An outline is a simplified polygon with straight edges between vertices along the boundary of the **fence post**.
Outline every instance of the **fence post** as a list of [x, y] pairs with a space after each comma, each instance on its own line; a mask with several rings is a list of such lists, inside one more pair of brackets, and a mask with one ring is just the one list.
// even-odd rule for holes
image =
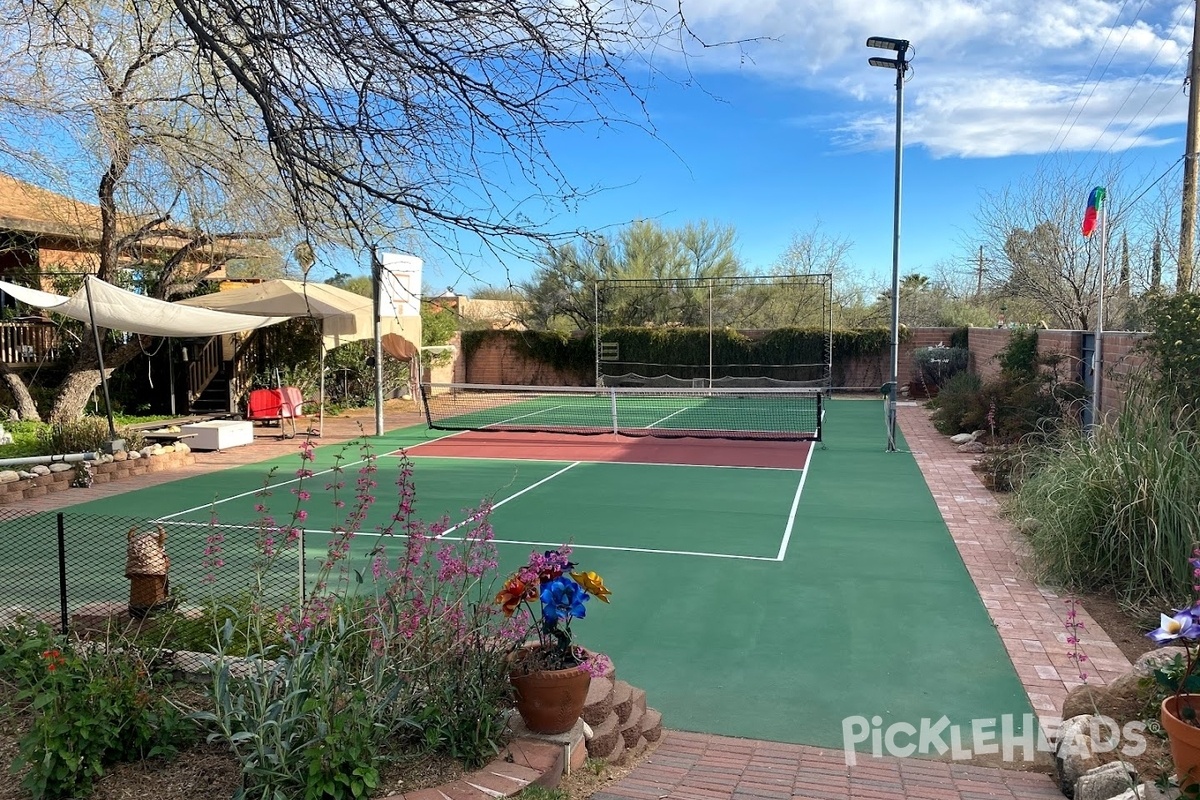
[[56, 514], [57, 524], [57, 533], [60, 601], [60, 616], [61, 632], [65, 637], [69, 632], [69, 625], [67, 587], [66, 562], [65, 533], [64, 514], [60, 512]]

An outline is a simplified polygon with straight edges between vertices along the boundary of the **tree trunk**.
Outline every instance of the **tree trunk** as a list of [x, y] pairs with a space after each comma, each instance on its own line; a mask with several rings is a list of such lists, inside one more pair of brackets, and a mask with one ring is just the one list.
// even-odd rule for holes
[[[100, 378], [93, 352], [90, 348], [82, 348], [60, 387], [59, 394], [49, 415], [49, 421], [55, 423], [70, 422], [82, 417], [92, 393], [100, 383]], [[112, 372], [130, 361], [140, 350], [140, 343], [136, 339], [105, 354], [105, 366], [107, 374], [111, 377]]]
[[0, 364], [0, 379], [13, 397], [19, 418], [28, 421], [41, 421], [41, 417], [30, 393], [22, 378], [5, 364]]

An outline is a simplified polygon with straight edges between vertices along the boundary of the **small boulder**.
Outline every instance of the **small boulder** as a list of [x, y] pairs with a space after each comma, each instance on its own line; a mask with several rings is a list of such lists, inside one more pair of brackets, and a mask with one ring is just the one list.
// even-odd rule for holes
[[49, 469], [51, 473], [56, 473], [69, 471], [75, 469], [74, 464], [63, 463], [61, 462], [57, 462], [49, 465]]
[[18, 472], [14, 470], [4, 470], [0, 472], [0, 484], [12, 483], [20, 480], [20, 476]]
[[1142, 677], [1150, 677], [1160, 665], [1168, 665], [1177, 657], [1186, 659], [1187, 650], [1183, 647], [1175, 646], [1168, 646], [1146, 652], [1137, 658], [1133, 665], [1133, 674]]
[[32, 467], [27, 471], [35, 475], [48, 475], [52, 473], [48, 466], [39, 464]]
[[188, 444], [182, 441], [179, 441], [174, 444], [175, 451], [178, 453], [182, 453], [185, 454], [191, 452], [191, 449]]
[[1101, 765], [1100, 761], [1092, 746], [1091, 736], [1093, 728], [1102, 728], [1100, 719], [1090, 714], [1082, 714], [1066, 720], [1060, 727], [1058, 731], [1054, 760], [1055, 769], [1060, 790], [1069, 797], [1074, 791], [1076, 783], [1083, 775]]
[[1136, 771], [1127, 764], [1117, 761], [1090, 770], [1079, 778], [1075, 784], [1073, 796], [1074, 800], [1108, 800], [1124, 792], [1135, 790], [1138, 785]]
[[986, 447], [981, 443], [973, 440], [961, 445], [957, 448], [958, 452], [980, 454], [986, 452]]
[[950, 438], [951, 444], [960, 445], [975, 441], [975, 434], [961, 433], [951, 436]]

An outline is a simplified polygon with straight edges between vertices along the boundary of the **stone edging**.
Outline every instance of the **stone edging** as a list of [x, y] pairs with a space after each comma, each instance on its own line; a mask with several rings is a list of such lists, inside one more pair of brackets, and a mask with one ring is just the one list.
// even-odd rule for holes
[[[185, 467], [195, 463], [195, 457], [185, 443], [172, 445], [151, 445], [139, 451], [119, 451], [112, 455], [101, 455], [91, 462], [93, 484], [104, 483], [142, 475]], [[0, 506], [16, 504], [22, 501], [70, 489], [75, 475], [75, 462], [56, 462], [51, 464], [30, 466], [27, 470], [0, 470]]]

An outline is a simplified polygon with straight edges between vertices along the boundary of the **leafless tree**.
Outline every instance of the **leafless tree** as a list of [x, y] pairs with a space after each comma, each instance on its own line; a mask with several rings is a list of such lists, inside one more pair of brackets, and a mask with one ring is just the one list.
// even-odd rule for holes
[[[5, 168], [19, 175], [34, 163], [39, 181], [70, 189], [90, 185], [97, 203], [70, 207], [82, 241], [94, 242], [92, 264], [82, 266], [108, 282], [122, 283], [130, 273], [148, 276], [143, 289], [162, 300], [192, 289], [198, 281], [230, 259], [246, 257], [255, 242], [295, 228], [289, 204], [273, 191], [273, 165], [264, 146], [226, 135], [229, 126], [248, 120], [243, 106], [230, 102], [221, 121], [214, 119], [197, 90], [195, 44], [164, 2], [56, 2], [36, 0], [10, 9], [0, 20], [0, 46], [8, 59], [0, 74], [0, 110]], [[99, 379], [93, 348], [77, 347], [51, 413], [53, 421], [79, 417]], [[137, 355], [144, 343], [136, 339], [122, 343], [110, 340], [105, 365], [116, 369]]]
[[453, 250], [462, 235], [479, 237], [489, 248], [543, 251], [551, 242], [542, 218], [570, 208], [590, 190], [578, 188], [555, 164], [546, 138], [551, 131], [590, 125], [651, 127], [641, 104], [641, 85], [657, 72], [654, 59], [681, 57], [691, 38], [680, 6], [656, 0], [343, 0], [279, 0], [250, 4], [229, 0], [171, 0], [198, 47], [196, 73], [203, 76], [202, 101], [215, 119], [231, 98], [244, 97], [255, 108], [255, 126], [227, 125], [228, 137], [266, 143], [301, 222], [330, 211], [365, 241], [411, 228]]

